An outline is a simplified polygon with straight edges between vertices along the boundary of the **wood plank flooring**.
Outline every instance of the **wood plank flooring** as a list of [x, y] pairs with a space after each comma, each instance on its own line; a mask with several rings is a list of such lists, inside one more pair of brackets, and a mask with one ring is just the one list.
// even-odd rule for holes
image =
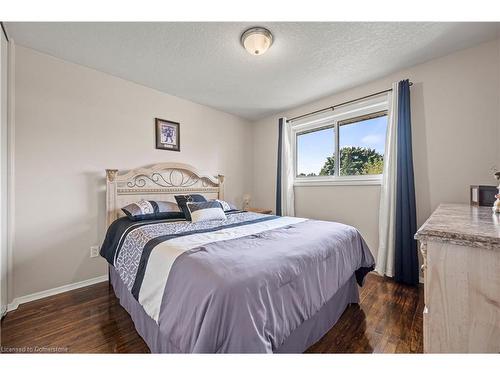
[[[120, 305], [108, 283], [104, 282], [21, 305], [17, 310], [11, 312], [2, 320], [1, 343], [3, 352], [19, 351], [24, 352], [117, 353], [146, 353], [150, 351], [144, 342], [136, 332], [133, 323], [128, 314]], [[360, 288], [360, 304], [349, 306], [337, 324], [318, 342], [308, 349], [306, 353], [423, 353], [423, 338], [422, 333], [423, 287], [410, 287], [397, 284], [390, 279], [368, 274], [364, 288]]]

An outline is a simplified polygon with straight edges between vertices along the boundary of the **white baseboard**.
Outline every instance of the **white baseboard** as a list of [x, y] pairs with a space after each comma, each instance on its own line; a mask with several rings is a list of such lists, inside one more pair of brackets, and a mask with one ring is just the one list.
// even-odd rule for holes
[[17, 309], [21, 304], [29, 302], [58, 294], [76, 289], [84, 287], [108, 280], [108, 275], [105, 275], [74, 283], [51, 289], [39, 292], [16, 298], [7, 306], [7, 312], [9, 312]]

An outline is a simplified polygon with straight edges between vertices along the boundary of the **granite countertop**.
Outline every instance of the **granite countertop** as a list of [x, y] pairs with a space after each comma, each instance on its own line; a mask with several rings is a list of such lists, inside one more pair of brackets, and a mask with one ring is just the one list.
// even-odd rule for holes
[[494, 214], [490, 207], [476, 207], [465, 204], [441, 204], [420, 228], [415, 235], [415, 239], [422, 241], [433, 241], [448, 242], [460, 245], [500, 250], [500, 214]]

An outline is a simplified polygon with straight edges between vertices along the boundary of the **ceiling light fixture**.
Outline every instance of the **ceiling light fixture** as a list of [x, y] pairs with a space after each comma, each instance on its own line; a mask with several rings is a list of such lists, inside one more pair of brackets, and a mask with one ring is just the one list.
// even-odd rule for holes
[[273, 36], [271, 32], [265, 28], [259, 27], [252, 27], [244, 32], [241, 36], [241, 43], [248, 52], [253, 55], [261, 55], [265, 53], [273, 43]]

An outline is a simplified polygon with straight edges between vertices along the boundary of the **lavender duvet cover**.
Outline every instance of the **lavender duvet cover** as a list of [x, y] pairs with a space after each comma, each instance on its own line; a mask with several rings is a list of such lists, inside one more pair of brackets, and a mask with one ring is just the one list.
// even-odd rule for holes
[[297, 327], [315, 315], [354, 274], [360, 286], [365, 276], [374, 266], [374, 260], [364, 240], [355, 228], [337, 223], [290, 217], [282, 217], [235, 211], [227, 215], [227, 219], [197, 223], [165, 220], [134, 222], [124, 218], [115, 221], [109, 229], [100, 253], [115, 269], [122, 282], [151, 319], [155, 321], [164, 340], [161, 351], [177, 353], [268, 353], [276, 351]]

